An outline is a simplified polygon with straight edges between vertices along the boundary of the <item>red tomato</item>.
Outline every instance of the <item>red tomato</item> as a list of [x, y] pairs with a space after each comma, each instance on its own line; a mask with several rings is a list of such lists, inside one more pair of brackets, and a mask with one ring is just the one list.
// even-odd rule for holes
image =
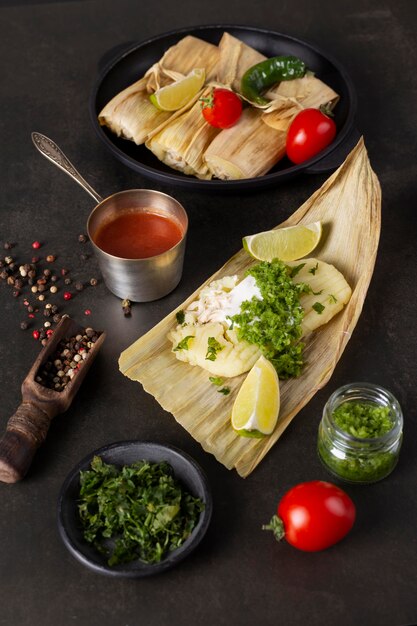
[[351, 529], [354, 523], [356, 515], [355, 505], [347, 494], [340, 488], [330, 483], [322, 481], [312, 481], [299, 484], [287, 492], [281, 500], [277, 510], [278, 516], [273, 517], [270, 524], [263, 528], [274, 531], [276, 538], [280, 539], [284, 536], [288, 543], [297, 548], [304, 551], [318, 551], [328, 548], [342, 539]]
[[334, 139], [336, 135], [336, 126], [333, 120], [318, 109], [310, 108], [302, 111], [296, 115], [289, 128], [286, 141], [286, 150], [288, 158], [295, 164], [299, 164], [311, 158], [320, 152], [329, 145]]
[[238, 120], [242, 111], [242, 102], [238, 95], [229, 89], [219, 88], [214, 88], [209, 98], [201, 98], [202, 104], [202, 113], [206, 121], [211, 125], [215, 127], [224, 129], [233, 126]]

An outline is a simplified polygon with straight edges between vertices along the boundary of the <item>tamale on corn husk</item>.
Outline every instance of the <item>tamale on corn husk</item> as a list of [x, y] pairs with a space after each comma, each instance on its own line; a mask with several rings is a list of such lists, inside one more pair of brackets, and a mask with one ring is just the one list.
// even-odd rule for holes
[[219, 56], [217, 70], [217, 80], [224, 85], [230, 87], [236, 92], [240, 92], [240, 85], [241, 79], [246, 70], [258, 63], [266, 59], [264, 55], [242, 41], [225, 32], [222, 37], [219, 43]]
[[194, 175], [201, 179], [210, 179], [212, 175], [203, 157], [207, 148], [220, 130], [208, 124], [202, 115], [200, 97], [207, 97], [210, 92], [209, 86], [196, 96], [193, 106], [185, 112], [175, 117], [170, 119], [149, 135], [146, 145], [162, 162], [171, 167], [188, 175]]
[[286, 133], [270, 127], [263, 121], [262, 112], [257, 109], [249, 107], [244, 109], [240, 118], [236, 124], [230, 128], [221, 131], [210, 144], [204, 154], [204, 159], [211, 174], [221, 179], [244, 179], [263, 175], [271, 169], [285, 154]]
[[214, 80], [216, 75], [219, 56], [219, 51], [218, 47], [212, 44], [194, 36], [188, 35], [166, 51], [161, 59], [146, 72], [148, 92], [152, 92], [191, 72], [195, 68], [205, 68], [206, 81]]
[[[327, 383], [350, 338], [358, 320], [372, 275], [378, 247], [381, 215], [381, 198], [379, 182], [371, 167], [362, 138], [338, 170], [290, 217], [278, 227], [321, 220], [325, 229], [322, 240], [315, 252], [316, 257], [335, 266], [342, 272], [352, 289], [352, 296], [344, 309], [327, 324], [307, 337], [305, 351], [306, 365], [300, 377], [281, 382], [281, 408], [277, 426], [272, 435], [261, 439], [249, 439], [237, 436], [231, 428], [230, 417], [232, 406], [243, 377], [227, 380], [232, 393], [225, 397], [209, 382], [207, 373], [196, 367], [191, 367], [175, 358], [167, 334], [176, 324], [175, 312], [185, 309], [197, 296], [204, 284], [174, 311], [122, 353], [119, 362], [122, 373], [141, 384], [202, 446], [228, 468], [235, 468], [242, 477], [248, 476], [277, 441], [297, 413], [305, 406], [315, 393]], [[255, 261], [242, 249], [204, 283], [229, 275], [242, 275]]]
[[206, 72], [206, 78], [212, 77], [218, 60], [218, 49], [214, 45], [192, 36], [187, 36], [167, 50], [160, 61], [147, 71], [146, 75], [116, 95], [107, 103], [98, 116], [99, 123], [111, 129], [116, 135], [132, 141], [139, 145], [145, 142], [150, 132], [161, 126], [162, 123], [172, 117], [176, 117], [179, 112], [173, 113], [158, 110], [149, 100], [150, 85], [165, 85], [186, 74], [196, 67], [204, 68]]

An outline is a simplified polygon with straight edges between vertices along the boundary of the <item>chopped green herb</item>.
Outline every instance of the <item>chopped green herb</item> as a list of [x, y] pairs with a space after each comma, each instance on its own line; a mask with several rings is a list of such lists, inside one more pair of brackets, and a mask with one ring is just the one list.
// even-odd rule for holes
[[224, 347], [213, 337], [209, 337], [208, 340], [208, 347], [205, 359], [208, 360], [215, 361], [217, 357], [217, 353], [221, 351]]
[[337, 303], [337, 299], [333, 294], [329, 294], [329, 303]]
[[110, 566], [137, 560], [147, 563], [158, 563], [170, 552], [181, 546], [191, 533], [198, 522], [200, 513], [204, 508], [203, 502], [184, 489], [174, 476], [171, 466], [165, 462], [153, 463], [141, 460], [129, 466], [118, 467], [104, 462], [97, 456], [91, 461], [91, 469], [80, 472], [80, 497], [78, 507], [84, 538], [106, 557]]
[[290, 271], [290, 277], [292, 278], [296, 276], [299, 272], [306, 264], [307, 263], [301, 263], [300, 265], [292, 267]]
[[223, 378], [221, 377], [210, 376], [209, 379], [211, 383], [217, 386], [221, 386], [223, 383]]
[[301, 324], [304, 314], [300, 301], [301, 294], [308, 293], [309, 288], [304, 282], [294, 283], [291, 278], [291, 270], [280, 259], [275, 259], [271, 262], [262, 262], [248, 270], [247, 274], [254, 276], [262, 296], [262, 300], [255, 297], [241, 304], [240, 313], [233, 316], [238, 337], [258, 346], [265, 357], [269, 359], [273, 364], [281, 378], [300, 375], [303, 364], [302, 352], [305, 345], [300, 340], [302, 333]]
[[364, 402], [346, 401], [334, 410], [332, 416], [334, 421], [342, 430], [355, 437], [363, 439], [369, 439], [382, 436], [391, 430], [393, 426], [393, 420], [391, 410], [388, 406], [383, 407], [374, 403]]
[[315, 266], [310, 269], [309, 268], [309, 273], [313, 274], [311, 275], [315, 275], [315, 274], [318, 268], [318, 261]]
[[178, 323], [180, 325], [184, 323], [185, 319], [185, 314], [183, 310], [181, 310], [176, 313], [176, 319]]
[[230, 388], [228, 387], [224, 387], [220, 389], [219, 388], [218, 392], [223, 394], [224, 395], [229, 395], [230, 391]]
[[188, 350], [189, 349], [189, 345], [188, 344], [190, 340], [190, 339], [194, 339], [194, 336], [192, 335], [188, 335], [181, 340], [173, 350], [174, 351], [184, 350]]
[[326, 307], [319, 302], [317, 302], [313, 304], [312, 307], [318, 314], [322, 314], [325, 308]]

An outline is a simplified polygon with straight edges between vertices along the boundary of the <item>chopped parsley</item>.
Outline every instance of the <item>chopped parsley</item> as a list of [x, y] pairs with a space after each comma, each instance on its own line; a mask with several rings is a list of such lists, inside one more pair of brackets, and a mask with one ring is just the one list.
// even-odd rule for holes
[[192, 335], [188, 335], [181, 340], [173, 350], [174, 351], [184, 350], [188, 350], [189, 349], [189, 345], [188, 344], [190, 340], [190, 339], [194, 339], [194, 336]]
[[313, 304], [312, 307], [318, 314], [322, 314], [325, 308], [326, 307], [319, 302], [317, 302]]
[[224, 395], [229, 395], [230, 391], [230, 388], [228, 387], [224, 387], [220, 389], [218, 389], [218, 392]]
[[300, 303], [300, 295], [308, 292], [309, 288], [304, 282], [294, 283], [291, 278], [291, 269], [278, 259], [271, 262], [262, 262], [248, 270], [247, 274], [254, 276], [262, 296], [262, 301], [255, 297], [241, 304], [240, 313], [232, 316], [238, 337], [258, 346], [265, 357], [272, 362], [281, 378], [300, 375], [304, 361], [302, 354], [304, 345], [300, 340], [302, 334], [301, 323], [304, 315], [304, 311]]
[[215, 361], [217, 357], [217, 353], [221, 351], [224, 347], [213, 337], [209, 337], [208, 340], [208, 346], [206, 356], [206, 360]]
[[337, 299], [333, 294], [329, 294], [329, 303], [337, 303]]
[[183, 310], [181, 310], [176, 313], [176, 319], [178, 324], [183, 324], [185, 320], [185, 314]]
[[107, 562], [111, 566], [136, 560], [146, 563], [158, 563], [172, 551], [180, 547], [189, 536], [197, 524], [205, 503], [193, 496], [177, 481], [169, 464], [165, 462], [150, 462], [142, 460], [128, 466], [121, 467], [104, 463], [100, 456], [95, 456], [91, 463], [91, 469], [80, 472], [80, 494], [78, 502], [78, 510], [85, 540], [90, 543], [107, 558]]

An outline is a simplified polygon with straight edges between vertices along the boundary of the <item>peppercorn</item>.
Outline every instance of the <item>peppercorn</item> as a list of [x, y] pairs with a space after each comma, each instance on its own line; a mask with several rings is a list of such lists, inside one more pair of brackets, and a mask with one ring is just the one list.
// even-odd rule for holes
[[91, 315], [91, 311], [90, 309], [86, 309], [84, 312], [85, 315], [87, 316]]
[[50, 278], [51, 282], [55, 283], [56, 282], [60, 279], [59, 278], [57, 275], [53, 274]]
[[66, 268], [62, 268], [61, 271], [61, 275], [64, 276], [68, 274], [69, 272], [70, 271]]
[[27, 276], [32, 279], [34, 279], [36, 276], [36, 271], [33, 269], [31, 269], [27, 271]]
[[40, 301], [44, 301], [45, 297], [45, 295], [43, 294], [39, 294], [37, 297], [38, 300]]
[[15, 298], [19, 296], [20, 294], [20, 290], [18, 289], [14, 289], [13, 292], [13, 297], [15, 297]]
[[64, 292], [64, 296], [63, 296], [65, 300], [69, 300], [73, 297], [72, 296], [71, 292]]
[[84, 243], [88, 241], [88, 236], [84, 234], [80, 234], [78, 237], [78, 241], [81, 243]]
[[49, 263], [51, 263], [55, 261], [56, 260], [56, 256], [51, 254], [50, 254], [48, 255], [47, 255], [45, 260]]
[[49, 290], [50, 290], [51, 293], [56, 293], [58, 291], [58, 287], [54, 285], [52, 285]]
[[41, 243], [38, 241], [34, 241], [32, 244], [32, 248], [35, 249], [39, 249], [41, 247]]
[[81, 281], [77, 281], [75, 284], [75, 289], [78, 291], [82, 291], [84, 288], [84, 286], [82, 282]]
[[23, 330], [27, 330], [27, 329], [29, 325], [26, 321], [22, 321], [20, 324], [20, 328]]
[[46, 267], [43, 271], [44, 276], [46, 277], [50, 277], [51, 275], [51, 270], [47, 268]]
[[96, 286], [98, 284], [98, 280], [97, 279], [93, 277], [93, 278], [89, 279], [91, 280], [89, 281], [91, 286]]
[[8, 276], [7, 281], [6, 281], [8, 285], [14, 285], [15, 281], [15, 278], [12, 276]]
[[4, 244], [4, 248], [5, 250], [9, 250], [9, 249], [13, 248], [13, 244], [9, 242], [5, 242]]
[[33, 306], [28, 304], [27, 307], [27, 309], [28, 313], [32, 313], [34, 312], [34, 308]]
[[59, 314], [55, 314], [52, 319], [53, 319], [53, 322], [57, 324], [61, 319], [61, 315]]
[[64, 279], [64, 284], [67, 285], [71, 284], [72, 283], [72, 279], [68, 277]]
[[37, 330], [33, 330], [32, 333], [32, 335], [35, 340], [39, 340], [40, 336], [40, 332]]
[[4, 260], [7, 265], [11, 265], [9, 264], [13, 263], [13, 258], [10, 256], [5, 256]]

